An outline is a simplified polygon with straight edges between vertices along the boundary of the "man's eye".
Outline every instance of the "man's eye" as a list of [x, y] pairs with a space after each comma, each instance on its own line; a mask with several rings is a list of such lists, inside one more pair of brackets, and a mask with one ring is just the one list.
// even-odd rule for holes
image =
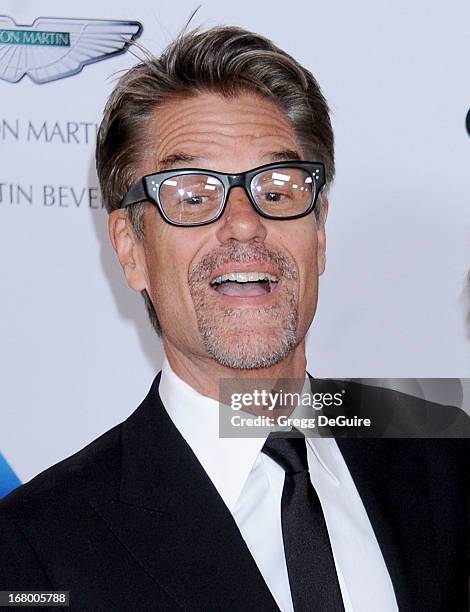
[[286, 198], [286, 195], [281, 193], [275, 192], [268, 192], [264, 194], [265, 201], [270, 202], [278, 202]]
[[196, 206], [205, 204], [207, 202], [208, 198], [204, 196], [195, 195], [191, 195], [183, 199], [183, 203], [192, 206]]

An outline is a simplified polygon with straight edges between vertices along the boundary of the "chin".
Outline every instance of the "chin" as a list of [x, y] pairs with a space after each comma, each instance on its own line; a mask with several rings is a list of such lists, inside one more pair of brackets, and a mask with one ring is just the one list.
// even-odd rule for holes
[[262, 330], [237, 328], [228, 334], [226, 329], [219, 332], [213, 329], [207, 330], [201, 330], [203, 343], [208, 354], [219, 364], [229, 368], [242, 370], [268, 368], [284, 360], [297, 345], [296, 317], [292, 317], [288, 325], [280, 329], [271, 328]]

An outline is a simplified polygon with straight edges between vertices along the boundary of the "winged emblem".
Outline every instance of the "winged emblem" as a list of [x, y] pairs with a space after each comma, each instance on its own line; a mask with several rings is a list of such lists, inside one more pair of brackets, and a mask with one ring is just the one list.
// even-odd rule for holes
[[0, 79], [15, 83], [27, 75], [36, 83], [40, 84], [71, 76], [81, 71], [85, 65], [105, 59], [124, 52], [127, 48], [142, 32], [142, 25], [135, 21], [85, 19], [48, 18], [44, 17], [37, 18], [31, 26], [18, 25], [9, 16], [0, 16]]

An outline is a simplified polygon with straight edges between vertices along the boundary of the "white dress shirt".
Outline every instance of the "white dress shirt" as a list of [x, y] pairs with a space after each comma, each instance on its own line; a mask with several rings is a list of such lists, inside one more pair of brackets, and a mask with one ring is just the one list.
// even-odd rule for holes
[[[261, 451], [266, 438], [219, 438], [219, 402], [199, 393], [177, 376], [165, 360], [162, 370], [159, 392], [164, 406], [173, 422], [193, 451], [231, 513], [269, 589], [282, 612], [293, 612], [293, 608], [283, 544], [281, 518], [281, 499], [284, 481], [284, 469]], [[346, 612], [397, 612], [398, 608], [391, 580], [372, 527], [354, 482], [334, 438], [307, 438], [307, 455], [311, 480], [321, 502], [330, 539], [344, 605]]]

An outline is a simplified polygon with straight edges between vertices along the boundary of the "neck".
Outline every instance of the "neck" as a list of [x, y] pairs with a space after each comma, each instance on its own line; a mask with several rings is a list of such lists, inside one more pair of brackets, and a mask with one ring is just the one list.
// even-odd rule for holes
[[216, 400], [220, 402], [220, 379], [232, 379], [249, 382], [250, 380], [259, 381], [266, 379], [272, 380], [285, 379], [294, 379], [304, 381], [306, 368], [305, 339], [294, 348], [284, 360], [270, 367], [253, 369], [235, 369], [224, 366], [207, 356], [198, 356], [184, 354], [176, 347], [168, 342], [163, 338], [164, 346], [166, 356], [172, 369], [177, 376], [201, 394]]

